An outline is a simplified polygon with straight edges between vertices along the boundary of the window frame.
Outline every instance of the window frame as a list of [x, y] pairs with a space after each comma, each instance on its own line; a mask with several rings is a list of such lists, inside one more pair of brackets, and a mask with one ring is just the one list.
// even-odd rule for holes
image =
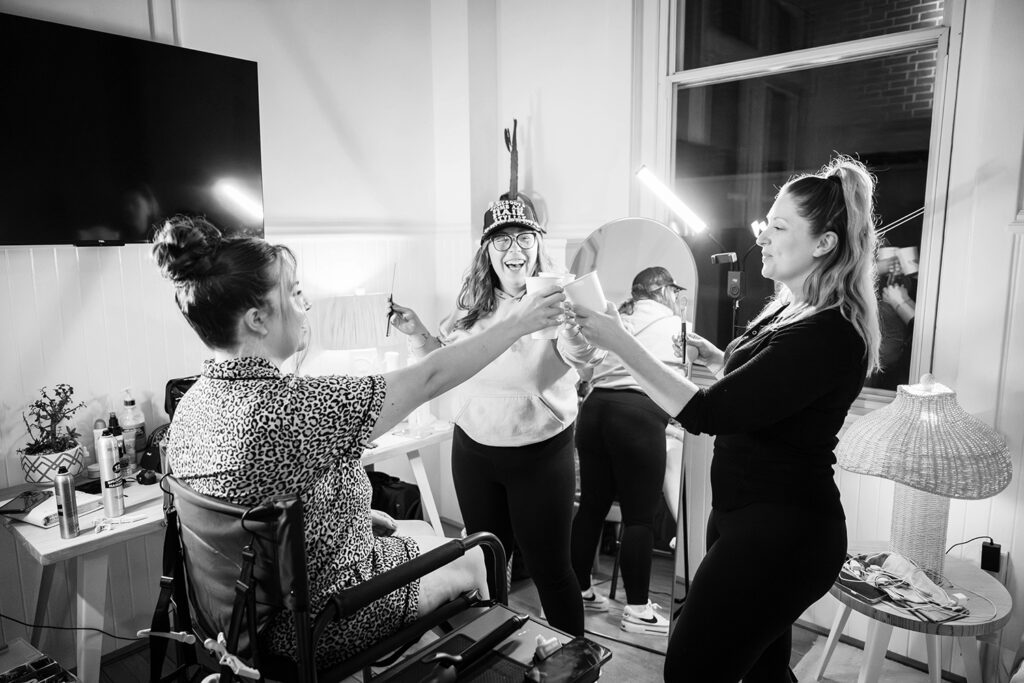
[[[944, 0], [942, 27], [911, 30], [687, 70], [677, 69], [676, 32], [681, 0], [633, 0], [633, 120], [631, 164], [634, 170], [645, 164], [671, 185], [673, 178], [677, 88], [702, 86], [866, 60], [923, 48], [936, 48], [936, 65], [923, 220], [915, 320], [909, 381], [914, 384], [923, 373], [930, 372], [934, 359], [937, 304], [945, 229], [955, 106], [966, 0]], [[630, 195], [631, 214], [649, 217], [668, 223], [669, 211], [633, 180]], [[895, 391], [865, 388], [853, 405], [852, 413], [863, 414], [892, 401]]]

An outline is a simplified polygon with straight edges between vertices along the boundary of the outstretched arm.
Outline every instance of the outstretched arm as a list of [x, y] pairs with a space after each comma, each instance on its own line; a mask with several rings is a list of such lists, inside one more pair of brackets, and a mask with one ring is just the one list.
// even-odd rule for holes
[[419, 405], [446, 392], [471, 377], [500, 355], [514, 342], [521, 337], [557, 323], [563, 311], [561, 305], [564, 298], [561, 288], [553, 287], [548, 290], [525, 297], [505, 318], [480, 333], [439, 348], [414, 365], [384, 374], [387, 385], [384, 405], [370, 437], [375, 437], [387, 432]]
[[659, 360], [649, 351], [623, 326], [613, 304], [609, 303], [605, 312], [597, 312], [581, 306], [575, 307], [576, 320], [589, 343], [613, 352], [619, 356], [626, 368], [653, 401], [671, 415], [677, 415], [697, 392], [699, 388], [674, 369]]

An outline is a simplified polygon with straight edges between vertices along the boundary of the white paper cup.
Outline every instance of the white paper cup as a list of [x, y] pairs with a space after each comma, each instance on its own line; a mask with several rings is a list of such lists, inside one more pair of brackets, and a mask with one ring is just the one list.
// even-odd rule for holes
[[563, 273], [543, 272], [543, 271], [536, 274], [540, 277], [554, 277], [559, 279], [559, 285], [563, 285], [574, 280], [575, 279], [575, 275], [571, 273]]
[[887, 273], [891, 265], [897, 262], [899, 253], [899, 249], [895, 247], [880, 247], [877, 251], [877, 266], [879, 273]]
[[910, 275], [918, 273], [919, 267], [918, 247], [911, 246], [898, 249], [897, 257], [900, 264], [901, 270], [905, 275]]
[[[564, 275], [551, 273], [541, 273], [536, 276], [531, 276], [526, 278], [526, 290], [527, 296], [536, 292], [548, 290], [553, 286], [561, 286], [564, 279]], [[557, 335], [558, 326], [556, 325], [531, 333], [531, 339], [548, 340], [555, 339]]]
[[606, 299], [596, 271], [592, 271], [564, 284], [564, 291], [567, 298], [573, 305], [580, 305], [595, 311], [604, 312], [606, 305]]

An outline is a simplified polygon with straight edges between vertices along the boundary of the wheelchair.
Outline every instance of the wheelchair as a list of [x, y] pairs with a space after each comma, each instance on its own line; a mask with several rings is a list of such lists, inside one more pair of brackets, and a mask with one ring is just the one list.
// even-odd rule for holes
[[[487, 601], [475, 591], [466, 592], [346, 660], [320, 668], [314, 652], [318, 638], [331, 621], [348, 618], [377, 599], [462, 556], [472, 547], [483, 546], [497, 576], [504, 575], [506, 552], [494, 534], [483, 532], [450, 541], [376, 577], [334, 594], [317, 612], [309, 602], [302, 502], [300, 495], [276, 496], [250, 509], [198, 493], [168, 474], [159, 483], [165, 493], [166, 526], [160, 592], [150, 630], [150, 683], [190, 680], [188, 675], [215, 671], [202, 680], [226, 683], [243, 680], [331, 683], [363, 671], [363, 680], [438, 681], [473, 680], [470, 669], [486, 666], [481, 660], [500, 658], [492, 649], [518, 630], [524, 635], [530, 619], [507, 608], [508, 585], [500, 580]], [[533, 663], [511, 662], [522, 670], [512, 680], [523, 680], [532, 667], [540, 674], [577, 668], [578, 676], [557, 679], [579, 683], [596, 679], [610, 652], [590, 641], [557, 632], [570, 641]], [[294, 656], [267, 651], [260, 638], [276, 616], [284, 612], [290, 616], [297, 637]], [[439, 639], [395, 665], [429, 631], [444, 633]], [[163, 671], [168, 647], [175, 642], [177, 666], [165, 675]]]

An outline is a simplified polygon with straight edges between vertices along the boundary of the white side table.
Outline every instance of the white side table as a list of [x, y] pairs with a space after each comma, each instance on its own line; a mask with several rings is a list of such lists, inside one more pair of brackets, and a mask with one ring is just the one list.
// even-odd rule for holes
[[[863, 660], [857, 683], [874, 683], [878, 681], [893, 627], [925, 634], [928, 659], [929, 679], [935, 683], [941, 681], [941, 671], [939, 637], [946, 636], [954, 638], [962, 651], [968, 683], [982, 683], [982, 670], [976, 637], [999, 631], [1008, 621], [1012, 607], [1012, 598], [1004, 586], [985, 571], [967, 561], [949, 556], [945, 560], [944, 576], [953, 586], [942, 586], [952, 594], [959, 589], [967, 596], [966, 605], [970, 612], [969, 616], [958, 620], [942, 623], [922, 621], [883, 601], [874, 604], [863, 601], [860, 597], [834, 584], [829, 592], [842, 603], [827, 639], [824, 652], [816, 670], [816, 680], [821, 680], [840, 636], [852, 611], [858, 611], [870, 618]], [[851, 544], [850, 553], [883, 551], [886, 544], [865, 544]]]

